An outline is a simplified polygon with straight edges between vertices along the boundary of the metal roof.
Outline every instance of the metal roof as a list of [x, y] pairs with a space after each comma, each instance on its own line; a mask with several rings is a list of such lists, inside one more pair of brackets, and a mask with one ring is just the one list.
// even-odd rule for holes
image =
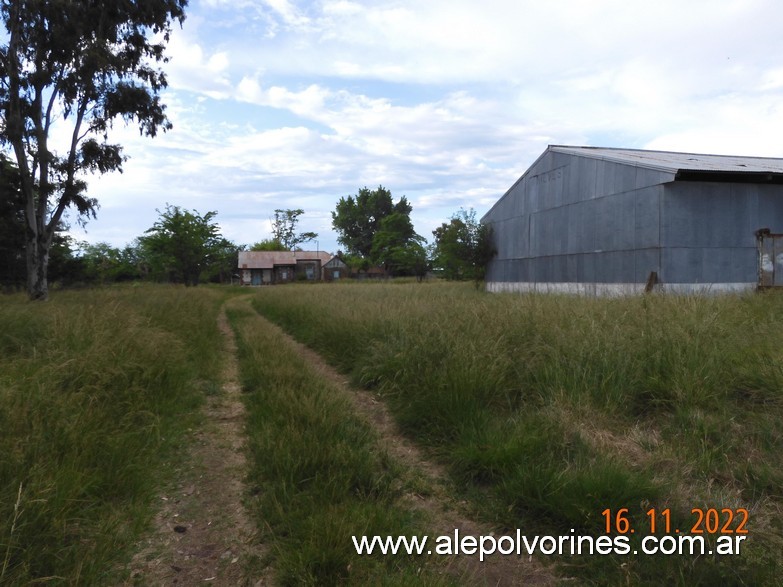
[[238, 264], [239, 268], [256, 269], [271, 269], [275, 266], [281, 266], [296, 265], [297, 261], [313, 261], [320, 260], [321, 264], [325, 264], [334, 257], [330, 253], [323, 251], [239, 251]]
[[676, 173], [681, 171], [690, 172], [745, 173], [783, 173], [783, 159], [779, 158], [716, 155], [615, 148], [583, 147], [552, 145], [548, 149], [554, 152], [570, 154], [613, 162], [629, 164], [652, 169]]

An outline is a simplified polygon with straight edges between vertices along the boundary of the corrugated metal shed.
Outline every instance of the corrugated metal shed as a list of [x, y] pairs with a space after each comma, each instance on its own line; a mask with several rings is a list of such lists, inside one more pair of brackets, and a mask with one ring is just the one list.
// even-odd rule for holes
[[642, 291], [653, 273], [660, 289], [673, 291], [736, 290], [755, 287], [758, 276], [757, 230], [764, 228], [783, 234], [783, 159], [571, 146], [550, 146], [481, 219], [492, 226], [498, 254], [487, 267], [487, 287], [492, 291], [551, 291], [612, 293]]

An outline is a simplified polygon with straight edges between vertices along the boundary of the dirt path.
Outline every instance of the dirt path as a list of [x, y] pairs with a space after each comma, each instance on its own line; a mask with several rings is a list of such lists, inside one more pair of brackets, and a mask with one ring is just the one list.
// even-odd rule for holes
[[[161, 497], [161, 508], [155, 518], [153, 531], [141, 544], [130, 565], [130, 579], [125, 585], [188, 585], [206, 584], [228, 586], [251, 585], [255, 587], [274, 583], [271, 571], [265, 564], [265, 550], [258, 542], [257, 531], [243, 505], [246, 464], [243, 427], [244, 407], [240, 395], [236, 341], [223, 309], [217, 322], [224, 337], [225, 369], [221, 391], [210, 396], [204, 409], [206, 425], [193, 433], [191, 448], [184, 463], [175, 472], [176, 482]], [[367, 391], [351, 387], [346, 379], [309, 348], [299, 343], [274, 324], [261, 317], [269, 329], [276, 331], [284, 344], [289, 344], [322, 376], [330, 381], [351, 400], [355, 408], [378, 432], [382, 445], [393, 457], [421, 479], [427, 495], [412, 494], [407, 497], [410, 507], [427, 512], [433, 535], [453, 535], [455, 528], [463, 535], [480, 536], [494, 534], [493, 529], [471, 518], [450, 493], [448, 477], [443, 467], [425, 457], [415, 445], [400, 433], [386, 406]], [[513, 556], [494, 556], [482, 563], [477, 556], [455, 556], [448, 562], [448, 571], [471, 585], [554, 585], [557, 581], [551, 571], [535, 560]], [[226, 303], [243, 304], [246, 300], [239, 298]]]
[[224, 366], [223, 383], [219, 393], [208, 396], [204, 410], [205, 426], [193, 433], [190, 450], [184, 462], [175, 473], [176, 482], [161, 497], [161, 508], [154, 520], [154, 528], [131, 562], [129, 585], [193, 585], [202, 584], [230, 586], [271, 584], [270, 577], [262, 568], [263, 548], [258, 544], [256, 528], [245, 510], [243, 503], [246, 462], [244, 447], [244, 407], [240, 395], [236, 344], [234, 334], [227, 320], [224, 307], [219, 316], [218, 325], [224, 337]]
[[[463, 505], [456, 501], [449, 490], [447, 473], [440, 465], [424, 457], [418, 447], [401, 434], [386, 406], [369, 392], [350, 386], [348, 380], [327, 363], [317, 353], [294, 339], [277, 326], [262, 317], [266, 322], [265, 327], [274, 330], [305, 359], [309, 365], [334, 384], [350, 398], [357, 411], [376, 429], [383, 445], [392, 457], [422, 477], [429, 490], [426, 496], [417, 494], [408, 496], [411, 507], [429, 512], [433, 525], [432, 530], [433, 535], [453, 535], [456, 528], [462, 536], [496, 535], [492, 528], [473, 519], [465, 513]], [[477, 556], [453, 556], [449, 564], [451, 571], [473, 585], [513, 586], [520, 585], [553, 585], [559, 582], [551, 570], [529, 557], [505, 556], [493, 556], [481, 563]]]

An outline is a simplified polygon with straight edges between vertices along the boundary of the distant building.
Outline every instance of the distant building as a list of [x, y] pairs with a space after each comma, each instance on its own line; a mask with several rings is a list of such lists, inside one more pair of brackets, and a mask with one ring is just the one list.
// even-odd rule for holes
[[638, 292], [653, 288], [666, 291], [745, 290], [757, 286], [765, 270], [767, 284], [783, 285], [783, 236], [776, 242], [773, 233], [783, 233], [783, 159], [709, 155], [606, 148], [550, 146], [481, 220], [492, 226], [497, 255], [488, 266], [486, 280], [489, 291], [535, 291], [580, 293], [601, 295]]
[[322, 278], [325, 281], [335, 281], [351, 277], [350, 267], [337, 256], [333, 256], [327, 263], [323, 265]]
[[386, 270], [382, 267], [378, 266], [370, 266], [365, 269], [359, 269], [355, 274], [354, 272], [354, 277], [359, 280], [366, 280], [383, 279], [388, 278], [388, 274]]
[[264, 285], [284, 283], [299, 280], [315, 281], [322, 279], [322, 268], [333, 259], [332, 255], [326, 252], [302, 251], [240, 251], [238, 258], [238, 266], [240, 274], [240, 284], [245, 285]]

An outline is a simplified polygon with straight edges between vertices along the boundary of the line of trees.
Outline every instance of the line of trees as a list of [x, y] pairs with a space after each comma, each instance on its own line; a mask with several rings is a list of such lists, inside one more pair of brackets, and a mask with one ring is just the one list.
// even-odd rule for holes
[[[66, 286], [103, 284], [144, 279], [196, 285], [201, 281], [230, 282], [236, 268], [237, 254], [245, 246], [235, 244], [221, 236], [215, 210], [204, 214], [168, 204], [151, 227], [126, 247], [115, 247], [103, 242], [92, 244], [76, 242], [65, 234], [66, 227], [61, 224], [53, 236], [49, 254], [48, 281]], [[14, 164], [0, 156], [0, 287], [7, 291], [20, 289], [26, 284], [25, 240], [25, 222], [20, 203], [17, 175]]]
[[[148, 0], [144, 2], [51, 2], [47, 0], [0, 0], [0, 21], [5, 29], [0, 41], [0, 144], [14, 155], [15, 166], [4, 156], [0, 162], [0, 278], [5, 284], [18, 284], [23, 273], [31, 300], [47, 300], [50, 280], [67, 267], [66, 275], [103, 280], [165, 274], [171, 279], [195, 286], [205, 272], [225, 273], [224, 267], [239, 248], [221, 237], [213, 220], [217, 212], [202, 214], [167, 205], [157, 222], [133, 244], [121, 250], [101, 244], [84, 247], [81, 255], [74, 255], [73, 244], [62, 236], [64, 212], [74, 210], [77, 223], [95, 215], [99, 202], [87, 194], [86, 174], [120, 171], [126, 158], [121, 145], [109, 143], [109, 132], [115, 122], [134, 123], [142, 134], [151, 137], [172, 127], [159, 96], [168, 83], [159, 65], [166, 62], [165, 50], [173, 25], [184, 21], [187, 0]], [[490, 251], [487, 238], [471, 213], [461, 212], [433, 233], [436, 239], [429, 252], [410, 221], [411, 205], [404, 196], [395, 203], [390, 191], [380, 186], [375, 191], [363, 187], [356, 196], [341, 198], [332, 217], [333, 225], [354, 266], [381, 265], [389, 275], [423, 275], [433, 265], [442, 268], [447, 279], [479, 278], [482, 263]], [[303, 210], [276, 210], [272, 239], [257, 244], [261, 250], [290, 250], [317, 237], [313, 232], [296, 233], [296, 224]], [[56, 146], [50, 138], [55, 121], [69, 138]]]
[[[49, 254], [48, 279], [64, 286], [101, 284], [142, 279], [196, 285], [201, 281], [230, 282], [236, 269], [237, 253], [247, 247], [228, 241], [220, 233], [216, 210], [203, 213], [167, 204], [153, 225], [130, 244], [120, 248], [101, 242], [93, 244], [77, 243], [65, 235], [65, 227], [61, 222], [52, 237]], [[447, 279], [483, 280], [485, 266], [494, 253], [489, 228], [477, 222], [474, 210], [460, 210], [433, 232], [434, 242], [426, 248], [423, 238], [415, 232], [410, 216], [413, 207], [404, 196], [395, 202], [389, 190], [381, 186], [374, 190], [363, 188], [355, 195], [340, 199], [332, 215], [333, 225], [346, 252], [340, 254], [353, 269], [367, 269], [371, 266], [380, 266], [391, 276], [413, 275], [421, 278], [432, 269]], [[0, 286], [7, 290], [21, 288], [26, 278], [25, 236], [26, 223], [20, 174], [14, 163], [0, 153]], [[318, 237], [315, 232], [300, 232], [297, 228], [303, 209], [275, 209], [271, 237], [252, 246], [250, 250], [292, 250]]]
[[236, 254], [239, 248], [220, 234], [219, 227], [215, 221], [217, 211], [211, 211], [202, 215], [195, 210], [190, 211], [168, 204], [163, 212], [159, 210], [159, 220], [138, 239], [139, 247], [154, 277], [163, 278], [170, 282], [183, 283], [187, 286], [197, 286], [203, 275], [218, 281], [226, 281], [236, 267]]
[[433, 232], [434, 240], [430, 247], [425, 247], [425, 239], [415, 232], [410, 217], [413, 208], [405, 196], [395, 203], [389, 190], [381, 186], [374, 190], [363, 188], [355, 195], [340, 199], [332, 216], [332, 226], [338, 234], [338, 240], [347, 250], [346, 261], [353, 267], [365, 269], [371, 265], [381, 266], [389, 275], [413, 275], [420, 277], [432, 270], [450, 280], [483, 280], [486, 265], [495, 254], [490, 226], [482, 225], [476, 218], [475, 211], [461, 209]]
[[433, 232], [434, 242], [431, 251], [432, 261], [446, 279], [453, 280], [472, 280], [477, 283], [482, 282], [485, 276], [486, 266], [495, 254], [496, 250], [492, 242], [492, 228], [488, 225], [482, 224], [477, 220], [475, 212], [472, 208], [468, 211], [461, 209], [453, 215], [448, 223], [444, 223]]
[[389, 275], [414, 275], [422, 277], [428, 269], [427, 252], [423, 244], [425, 240], [414, 231], [410, 216], [412, 207], [405, 196], [395, 203], [389, 190], [380, 185], [375, 191], [364, 187], [356, 195], [340, 198], [332, 215], [332, 226], [338, 234], [338, 241], [347, 249], [346, 261], [352, 266], [365, 269], [372, 265], [381, 266]]
[[[221, 235], [215, 210], [204, 214], [167, 203], [153, 225], [130, 244], [120, 248], [101, 242], [93, 244], [78, 243], [65, 235], [65, 227], [61, 223], [52, 238], [49, 256], [48, 279], [65, 286], [103, 284], [141, 279], [195, 285], [202, 281], [233, 282], [238, 252], [246, 249], [246, 245], [236, 245]], [[430, 270], [450, 280], [483, 280], [485, 266], [494, 254], [489, 227], [477, 222], [474, 210], [460, 210], [433, 232], [434, 240], [430, 246], [415, 232], [410, 216], [413, 207], [404, 196], [395, 202], [389, 190], [380, 185], [375, 191], [364, 187], [356, 195], [340, 199], [332, 215], [333, 225], [346, 252], [339, 255], [355, 270], [379, 266], [390, 276], [412, 275], [421, 278]], [[24, 198], [20, 186], [20, 176], [13, 162], [0, 154], [0, 286], [7, 290], [22, 288], [26, 278]], [[293, 250], [318, 237], [317, 233], [297, 231], [299, 219], [305, 210], [276, 209], [273, 221], [271, 237], [252, 245], [251, 250]]]

